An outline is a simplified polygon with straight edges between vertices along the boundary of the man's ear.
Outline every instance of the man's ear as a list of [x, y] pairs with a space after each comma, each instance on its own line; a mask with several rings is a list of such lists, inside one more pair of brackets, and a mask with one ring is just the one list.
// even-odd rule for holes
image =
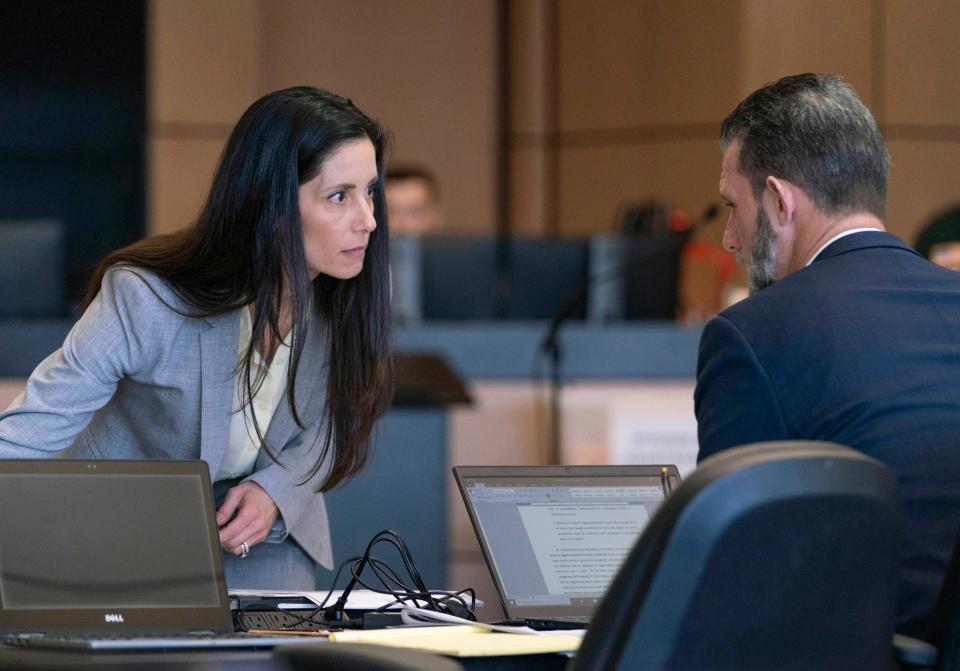
[[774, 221], [781, 227], [792, 224], [795, 218], [798, 202], [795, 185], [772, 176], [767, 176], [765, 184], [764, 197], [770, 209], [771, 213], [775, 215]]

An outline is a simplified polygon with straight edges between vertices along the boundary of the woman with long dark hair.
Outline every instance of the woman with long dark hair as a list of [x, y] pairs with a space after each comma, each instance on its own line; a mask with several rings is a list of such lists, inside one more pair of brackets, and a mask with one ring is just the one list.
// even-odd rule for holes
[[390, 349], [388, 242], [382, 180], [385, 131], [345, 98], [310, 87], [296, 87], [264, 95], [245, 112], [229, 138], [198, 222], [176, 233], [148, 238], [108, 255], [96, 271], [84, 301], [84, 312], [60, 349], [38, 365], [21, 396], [0, 416], [0, 457], [146, 458], [202, 458], [209, 463], [217, 500], [217, 519], [228, 584], [239, 587], [313, 588], [315, 563], [332, 566], [329, 530], [322, 493], [358, 472], [365, 463], [371, 427], [389, 404], [393, 389]]

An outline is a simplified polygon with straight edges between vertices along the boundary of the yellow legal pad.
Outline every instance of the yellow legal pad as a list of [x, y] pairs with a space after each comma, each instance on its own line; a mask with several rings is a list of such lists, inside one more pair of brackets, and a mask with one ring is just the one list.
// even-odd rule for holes
[[399, 628], [362, 631], [342, 631], [329, 633], [329, 641], [343, 643], [374, 643], [382, 645], [411, 648], [451, 656], [466, 657], [571, 652], [577, 650], [581, 641], [580, 636], [568, 634], [527, 635], [496, 632], [480, 627], [455, 625]]

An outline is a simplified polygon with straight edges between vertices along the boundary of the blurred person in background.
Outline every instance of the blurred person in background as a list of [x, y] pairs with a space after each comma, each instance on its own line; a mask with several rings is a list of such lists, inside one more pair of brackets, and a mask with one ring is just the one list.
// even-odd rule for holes
[[960, 207], [955, 206], [939, 214], [921, 231], [917, 238], [914, 246], [917, 251], [934, 263], [956, 271], [960, 271]]
[[371, 428], [393, 399], [385, 200], [382, 185], [384, 129], [343, 97], [310, 87], [295, 87], [265, 95], [246, 110], [229, 137], [197, 223], [178, 232], [148, 238], [109, 254], [97, 268], [84, 301], [84, 312], [61, 346], [34, 370], [24, 391], [0, 417], [0, 458], [204, 459], [210, 467], [228, 587], [314, 589], [316, 564], [333, 567], [328, 518], [323, 493], [357, 473], [366, 461]]
[[411, 164], [405, 165], [397, 164], [389, 168], [386, 173], [385, 190], [392, 235], [419, 235], [440, 233], [443, 227], [443, 215], [439, 185], [435, 176], [428, 170], [420, 166]]

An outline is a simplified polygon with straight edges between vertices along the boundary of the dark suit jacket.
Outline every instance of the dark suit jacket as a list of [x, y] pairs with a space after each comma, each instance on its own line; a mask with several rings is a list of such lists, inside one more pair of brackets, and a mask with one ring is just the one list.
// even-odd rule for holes
[[828, 246], [814, 263], [722, 312], [707, 324], [700, 345], [695, 403], [701, 459], [724, 449], [753, 442], [780, 439], [819, 439], [853, 447], [887, 464], [898, 479], [905, 520], [897, 630], [920, 635], [934, 603], [953, 544], [960, 530], [960, 274], [929, 263], [891, 234], [864, 231], [844, 237]]

